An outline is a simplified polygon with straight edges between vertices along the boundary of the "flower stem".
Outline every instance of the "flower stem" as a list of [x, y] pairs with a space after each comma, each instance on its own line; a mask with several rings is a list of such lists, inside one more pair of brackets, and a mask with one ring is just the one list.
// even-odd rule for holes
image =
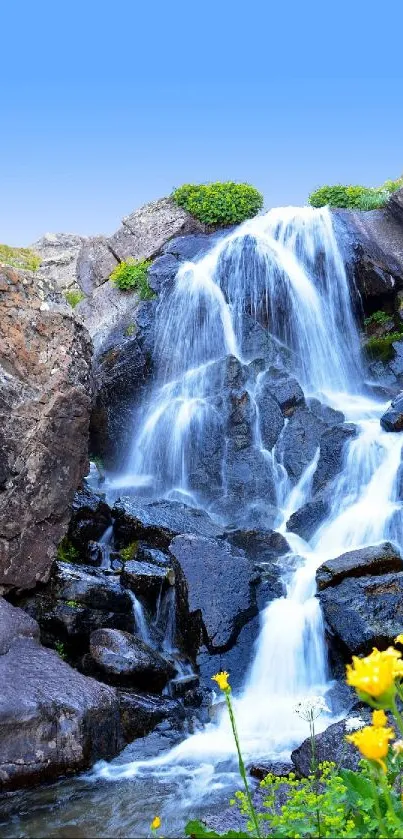
[[230, 696], [230, 690], [226, 690], [225, 695], [229, 713], [230, 719], [238, 756], [239, 769], [244, 785], [250, 813], [258, 839], [261, 839], [260, 829], [256, 812], [253, 803], [247, 779], [245, 767], [242, 756], [235, 718]]
[[403, 721], [402, 716], [397, 707], [396, 698], [394, 697], [391, 705], [391, 709], [393, 714], [400, 733], [402, 736], [403, 734]]

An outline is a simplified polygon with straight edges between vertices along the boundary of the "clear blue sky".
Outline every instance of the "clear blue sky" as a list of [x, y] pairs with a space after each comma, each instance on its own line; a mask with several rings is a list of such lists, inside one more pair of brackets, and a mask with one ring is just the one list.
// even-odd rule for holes
[[118, 226], [122, 215], [188, 181], [247, 180], [263, 190], [266, 206], [304, 203], [310, 190], [325, 182], [361, 182], [372, 186], [403, 172], [403, 63], [402, 59], [403, 3], [399, 0], [378, 3], [358, 0], [288, 2], [219, 0], [163, 0], [118, 0], [96, 3], [91, 0], [12, 0], [2, 3], [0, 63], [1, 106], [0, 145], [0, 242], [27, 245], [48, 230], [87, 234], [112, 233]]

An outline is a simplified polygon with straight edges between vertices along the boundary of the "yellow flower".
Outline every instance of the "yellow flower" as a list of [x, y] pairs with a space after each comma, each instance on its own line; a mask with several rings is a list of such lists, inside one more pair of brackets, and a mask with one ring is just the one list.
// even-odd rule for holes
[[216, 682], [221, 690], [225, 692], [225, 691], [230, 690], [230, 686], [228, 682], [229, 673], [225, 671], [222, 671], [213, 676], [212, 680]]
[[403, 645], [403, 634], [399, 634], [394, 640], [395, 640], [395, 644], [396, 643]]
[[388, 720], [386, 715], [383, 710], [374, 710], [372, 714], [372, 725], [376, 728], [381, 728], [387, 725]]
[[151, 824], [151, 828], [152, 830], [156, 830], [160, 828], [161, 824], [161, 820], [160, 817], [156, 816], [153, 820]]
[[391, 728], [383, 727], [367, 726], [350, 735], [346, 736], [346, 740], [354, 744], [365, 758], [376, 761], [384, 767], [383, 760], [387, 755], [389, 747], [389, 741], [395, 738], [395, 734]]
[[347, 675], [346, 680], [348, 684], [354, 687], [359, 691], [368, 694], [372, 697], [376, 698], [380, 697], [391, 689], [394, 684], [395, 678], [403, 676], [403, 663], [401, 660], [401, 653], [391, 647], [386, 650], [381, 652], [375, 647], [370, 655], [361, 659], [354, 655], [352, 665], [347, 665]]

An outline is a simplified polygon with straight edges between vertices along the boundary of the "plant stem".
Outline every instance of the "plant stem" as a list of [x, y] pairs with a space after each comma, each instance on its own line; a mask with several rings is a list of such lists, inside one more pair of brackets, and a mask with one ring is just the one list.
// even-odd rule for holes
[[403, 720], [401, 715], [397, 707], [396, 700], [395, 696], [392, 703], [391, 708], [391, 709], [398, 727], [399, 729], [400, 734], [403, 735]]
[[229, 712], [230, 719], [238, 756], [239, 770], [244, 783], [245, 791], [249, 807], [251, 819], [252, 819], [258, 839], [261, 839], [260, 829], [256, 812], [253, 803], [247, 779], [245, 767], [242, 756], [237, 729], [229, 691], [228, 689], [225, 693], [226, 700]]
[[390, 791], [387, 784], [387, 780], [385, 774], [381, 768], [378, 772], [378, 777], [379, 781], [386, 803], [387, 808], [389, 812], [394, 823], [401, 828], [401, 823], [398, 817], [395, 812], [390, 794]]
[[378, 793], [376, 783], [377, 779], [374, 771], [370, 762], [368, 761], [367, 763], [369, 771], [369, 776], [372, 788], [374, 804], [376, 815], [381, 826], [385, 836], [387, 837], [389, 834], [385, 825], [381, 812]]

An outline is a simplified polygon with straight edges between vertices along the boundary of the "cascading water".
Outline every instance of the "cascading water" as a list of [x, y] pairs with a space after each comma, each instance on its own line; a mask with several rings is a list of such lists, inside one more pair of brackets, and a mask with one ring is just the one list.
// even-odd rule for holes
[[[212, 252], [196, 263], [186, 263], [178, 273], [173, 291], [159, 306], [156, 348], [160, 360], [157, 381], [134, 443], [129, 472], [136, 477], [148, 476], [154, 497], [175, 493], [209, 507], [209, 498], [192, 485], [195, 452], [222, 434], [222, 417], [214, 399], [218, 377], [223, 384], [220, 358], [231, 355], [244, 364], [259, 356], [247, 330], [251, 321], [263, 325], [272, 338], [270, 358], [266, 356], [263, 370], [276, 363], [297, 377], [306, 393], [342, 411], [358, 428], [358, 436], [347, 445], [343, 472], [333, 481], [331, 513], [308, 544], [297, 535], [286, 532], [294, 556], [300, 557], [297, 571], [285, 573], [286, 594], [268, 605], [261, 616], [261, 629], [253, 662], [241, 695], [234, 702], [244, 754], [283, 757], [307, 732], [292, 710], [295, 702], [310, 693], [324, 695], [328, 689], [323, 624], [319, 602], [315, 597], [315, 570], [325, 559], [385, 538], [401, 541], [400, 507], [395, 498], [395, 482], [401, 456], [401, 437], [382, 431], [378, 420], [385, 406], [364, 395], [364, 375], [350, 289], [328, 210], [290, 209], [273, 211], [249, 222], [221, 241]], [[208, 765], [212, 767], [235, 752], [225, 713], [216, 725], [211, 725], [155, 761], [99, 769], [103, 777], [130, 777], [143, 771], [168, 771], [172, 765]], [[259, 428], [258, 376], [254, 385], [246, 384], [255, 413], [253, 447], [265, 457], [265, 467], [274, 482], [281, 519], [276, 528], [284, 533], [289, 515], [309, 500], [318, 451], [296, 486], [292, 485], [274, 449], [265, 450]], [[227, 439], [220, 451], [222, 462], [219, 491], [226, 491], [225, 479], [229, 447]]]

